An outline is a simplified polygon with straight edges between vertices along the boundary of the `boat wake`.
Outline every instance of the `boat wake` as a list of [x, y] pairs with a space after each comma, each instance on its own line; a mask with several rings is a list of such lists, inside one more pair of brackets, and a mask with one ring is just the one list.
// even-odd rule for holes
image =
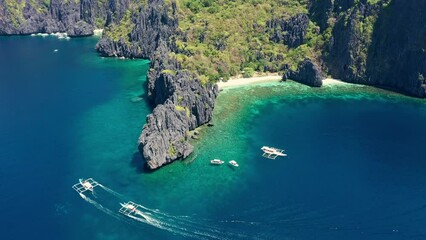
[[131, 202], [127, 202], [128, 200], [125, 196], [112, 190], [105, 186], [98, 183], [92, 179], [85, 180], [81, 179], [79, 183], [73, 186], [73, 187], [85, 201], [91, 204], [103, 212], [123, 222], [137, 226], [142, 228], [147, 226], [147, 225], [186, 237], [197, 239], [241, 239], [249, 237], [247, 234], [226, 230], [218, 226], [219, 222], [216, 222], [205, 219], [199, 219], [189, 216], [177, 216], [163, 212], [158, 209], [151, 209], [142, 205]]

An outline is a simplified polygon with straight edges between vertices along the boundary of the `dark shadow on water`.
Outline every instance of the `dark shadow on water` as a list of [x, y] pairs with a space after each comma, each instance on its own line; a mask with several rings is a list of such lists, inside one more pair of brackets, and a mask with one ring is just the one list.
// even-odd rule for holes
[[130, 165], [135, 168], [136, 172], [139, 173], [151, 173], [155, 171], [150, 169], [149, 168], [147, 165], [145, 160], [140, 152], [135, 152], [133, 155]]
[[[149, 174], [153, 173], [158, 169], [150, 169], [146, 163], [146, 161], [143, 157], [139, 152], [135, 152], [133, 155], [130, 165], [135, 168], [136, 172], [139, 174]], [[175, 162], [175, 161], [168, 163], [161, 166], [161, 168], [166, 166]]]

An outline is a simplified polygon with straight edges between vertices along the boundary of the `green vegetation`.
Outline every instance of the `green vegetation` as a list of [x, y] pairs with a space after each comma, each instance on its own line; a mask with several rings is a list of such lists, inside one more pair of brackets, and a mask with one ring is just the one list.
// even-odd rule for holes
[[21, 24], [25, 22], [25, 19], [23, 15], [23, 10], [25, 6], [26, 2], [26, 1], [6, 0], [4, 0], [4, 6], [8, 15], [8, 17], [11, 21], [14, 27], [19, 28]]
[[270, 40], [270, 34], [267, 30], [267, 22], [273, 19], [287, 19], [299, 13], [307, 13], [307, 0], [236, 0], [232, 1], [222, 0], [178, 0], [179, 16], [179, 28], [182, 33], [175, 43], [180, 51], [175, 55], [184, 68], [198, 74], [202, 82], [216, 81], [222, 78], [226, 80], [243, 72], [244, 77], [250, 77], [256, 71], [280, 71], [285, 63], [296, 67], [298, 62], [307, 57], [318, 58], [321, 54], [323, 46], [331, 35], [331, 30], [323, 34], [319, 34], [318, 28], [314, 23], [310, 23], [306, 43], [292, 50], [282, 43], [276, 43]]
[[174, 147], [173, 143], [169, 143], [168, 154], [170, 156], [176, 156], [177, 154], [177, 150], [175, 146]]
[[105, 31], [106, 36], [110, 38], [115, 41], [120, 41], [118, 40], [123, 39], [126, 43], [130, 43], [129, 36], [135, 25], [131, 20], [132, 13], [132, 9], [128, 10], [127, 10], [125, 14], [121, 20], [119, 24], [113, 24], [108, 31]]
[[247, 67], [243, 69], [243, 76], [244, 78], [248, 78], [253, 77], [254, 71], [254, 69], [252, 68]]
[[185, 107], [186, 115], [189, 119], [191, 115], [190, 109], [187, 107]]
[[178, 105], [176, 105], [175, 108], [177, 111], [185, 111], [185, 107]]
[[164, 74], [166, 74], [174, 76], [176, 75], [176, 71], [167, 69], [166, 69], [161, 72]]
[[[191, 114], [190, 109], [188, 107], [184, 107], [179, 105], [175, 105], [175, 109], [180, 112], [185, 112], [187, 117], [190, 118]], [[178, 100], [179, 102], [179, 98], [178, 96]]]

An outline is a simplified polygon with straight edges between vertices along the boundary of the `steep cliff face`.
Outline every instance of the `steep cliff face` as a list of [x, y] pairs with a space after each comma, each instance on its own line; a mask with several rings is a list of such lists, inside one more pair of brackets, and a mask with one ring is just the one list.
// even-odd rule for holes
[[348, 10], [346, 14], [339, 17], [333, 29], [333, 35], [329, 44], [330, 49], [328, 57], [326, 59], [330, 73], [333, 77], [337, 77], [349, 82], [360, 83], [366, 79], [366, 70], [368, 49], [371, 43], [371, 37], [373, 30], [373, 26], [380, 10], [379, 6], [374, 7], [370, 5], [361, 3]]
[[292, 69], [287, 69], [283, 77], [283, 80], [290, 79], [307, 85], [313, 87], [321, 87], [322, 85], [323, 74], [320, 67], [309, 59], [305, 59], [305, 60], [299, 63], [296, 71], [290, 70]]
[[108, 18], [110, 22], [119, 21], [126, 10], [129, 6], [129, 0], [111, 0], [107, 1], [87, 0], [70, 1], [56, 0], [47, 1], [39, 0], [0, 0], [0, 35], [22, 35], [36, 33], [43, 33], [66, 32], [71, 36], [83, 36], [92, 35], [94, 27], [104, 27]]
[[103, 37], [99, 42], [96, 47], [99, 53], [104, 56], [123, 56], [129, 58], [151, 58], [157, 48], [160, 41], [166, 41], [171, 48], [170, 41], [171, 37], [175, 34], [178, 26], [178, 22], [176, 14], [176, 4], [166, 4], [161, 0], [149, 0], [147, 6], [143, 5], [138, 9], [132, 9], [127, 12], [128, 18], [124, 17], [122, 22], [108, 29]]
[[97, 45], [97, 49], [103, 56], [124, 56], [130, 58], [147, 58], [151, 60], [147, 86], [148, 98], [155, 108], [147, 118], [147, 122], [144, 127], [138, 141], [139, 149], [147, 163], [149, 168], [155, 169], [180, 158], [185, 158], [194, 150], [189, 141], [188, 132], [211, 120], [215, 99], [218, 93], [217, 86], [210, 84], [203, 85], [199, 79], [188, 71], [183, 70], [175, 57], [176, 49], [174, 38], [177, 33], [178, 23], [176, 3], [167, 4], [162, 0], [149, 0], [147, 6], [131, 9], [127, 12], [119, 24], [107, 28], [103, 37]]
[[138, 142], [140, 150], [149, 167], [154, 169], [180, 158], [185, 158], [194, 150], [189, 141], [188, 132], [210, 121], [212, 117], [214, 105], [218, 92], [217, 85], [208, 84], [202, 85], [198, 78], [186, 70], [182, 70], [176, 59], [172, 56], [171, 51], [165, 41], [160, 41], [156, 51], [152, 56], [150, 71], [148, 75], [148, 96], [151, 102], [156, 106], [152, 114], [147, 117], [147, 123], [144, 127]]
[[320, 25], [323, 32], [326, 28], [332, 28], [332, 36], [327, 47], [324, 51], [324, 60], [329, 73], [334, 77], [350, 82], [371, 85], [389, 89], [418, 97], [426, 97], [425, 67], [426, 61], [425, 43], [426, 39], [426, 16], [422, 12], [426, 7], [426, 1], [404, 0], [381, 0], [375, 1], [361, 0], [357, 1], [353, 0], [323, 1], [311, 1], [310, 8], [310, 17]]
[[167, 56], [169, 52], [165, 43], [161, 43], [151, 64], [151, 68], [148, 79], [148, 86], [149, 98], [156, 106], [152, 114], [147, 117], [147, 123], [144, 127], [139, 139], [139, 148], [150, 168], [154, 169], [180, 158], [185, 158], [194, 150], [189, 141], [188, 132], [203, 124], [211, 120], [215, 101], [218, 93], [217, 85], [208, 84], [204, 87], [197, 78], [185, 70], [181, 70], [176, 60]]
[[380, 13], [374, 27], [374, 32], [372, 36], [372, 43], [368, 50], [367, 65], [367, 78], [362, 81], [371, 84], [391, 88], [413, 96], [422, 97], [426, 97], [426, 83], [425, 79], [426, 73], [426, 16], [424, 12], [426, 8], [426, 1], [406, 0], [395, 0]]
[[300, 45], [304, 42], [304, 38], [307, 32], [308, 25], [309, 21], [309, 18], [307, 14], [298, 14], [288, 19], [273, 19], [267, 22], [267, 27], [270, 34], [270, 39], [275, 42], [285, 44], [292, 48], [294, 48]]

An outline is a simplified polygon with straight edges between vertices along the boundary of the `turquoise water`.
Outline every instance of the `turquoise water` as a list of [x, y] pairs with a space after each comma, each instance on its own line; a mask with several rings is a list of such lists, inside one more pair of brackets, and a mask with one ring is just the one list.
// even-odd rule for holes
[[[0, 39], [0, 152], [1, 230], [1, 239], [26, 239], [30, 238], [53, 239], [424, 239], [426, 235], [426, 163], [424, 155], [424, 145], [426, 138], [426, 105], [423, 101], [367, 87], [350, 85], [326, 86], [320, 89], [313, 89], [293, 82], [275, 83], [225, 90], [218, 98], [213, 120], [215, 127], [202, 127], [199, 141], [194, 142], [196, 150], [188, 160], [176, 162], [152, 173], [143, 172], [136, 142], [150, 109], [145, 100], [143, 86], [149, 62], [99, 58], [94, 51], [95, 38], [62, 41], [54, 38], [14, 37]], [[119, 203], [130, 200], [143, 204], [149, 223], [138, 222], [118, 215]], [[95, 195], [86, 194], [94, 203], [85, 202], [71, 187], [80, 177], [92, 177], [109, 189], [96, 188]], [[272, 160], [262, 158], [260, 148], [264, 145], [285, 148], [289, 157]], [[241, 168], [235, 169], [225, 165], [212, 167], [208, 161], [214, 158], [238, 160]]]

